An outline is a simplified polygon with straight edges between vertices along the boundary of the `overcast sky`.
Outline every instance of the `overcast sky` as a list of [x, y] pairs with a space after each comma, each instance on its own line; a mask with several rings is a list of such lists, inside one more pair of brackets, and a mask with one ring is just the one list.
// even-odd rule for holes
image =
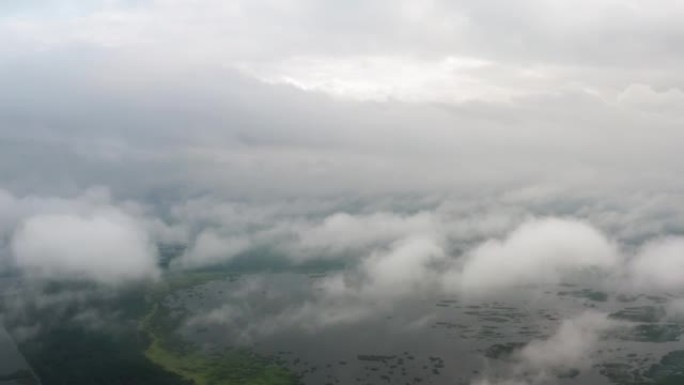
[[403, 1], [342, 2], [298, 0], [269, 1], [171, 0], [139, 1], [5, 1], [0, 7], [0, 176], [5, 187], [24, 192], [73, 192], [96, 185], [105, 185], [120, 193], [144, 195], [157, 188], [252, 194], [311, 194], [429, 192], [491, 187], [520, 188], [531, 186], [604, 189], [679, 189], [683, 115], [684, 5], [674, 0], [651, 2], [635, 0]]
[[[353, 253], [428, 233], [448, 254], [489, 237], [501, 237], [534, 216], [572, 216], [626, 248], [662, 236], [682, 233], [682, 147], [684, 143], [684, 3], [673, 0], [496, 0], [462, 1], [167, 0], [48, 0], [0, 2], [0, 248], [30, 269], [74, 271], [99, 277], [100, 264], [63, 263], [67, 256], [88, 256], [93, 249], [75, 249], [63, 239], [76, 239], [86, 228], [94, 239], [113, 245], [126, 241], [143, 262], [137, 272], [155, 277], [153, 243], [171, 239], [193, 245], [185, 261], [190, 265], [230, 257], [258, 244], [277, 244], [300, 259], [316, 253]], [[52, 226], [65, 232], [54, 240]]]

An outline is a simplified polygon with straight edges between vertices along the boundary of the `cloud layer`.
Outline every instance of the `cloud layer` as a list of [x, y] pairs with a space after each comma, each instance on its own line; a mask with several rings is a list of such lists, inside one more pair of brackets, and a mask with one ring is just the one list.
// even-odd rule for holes
[[679, 155], [682, 142], [681, 52], [674, 43], [684, 34], [679, 22], [684, 11], [676, 1], [666, 1], [654, 7], [643, 1], [594, 1], [581, 8], [570, 2], [526, 0], [513, 6], [502, 1], [382, 1], [369, 5], [302, 0], [245, 2], [197, 1], [191, 5], [172, 0], [160, 0], [134, 4], [127, 1], [26, 3], [8, 8], [0, 21], [0, 80], [3, 85], [0, 95], [0, 174], [4, 187], [18, 193], [67, 194], [105, 184], [118, 196], [194, 198], [203, 193], [225, 197], [337, 196], [493, 192], [539, 187], [573, 195], [579, 191], [616, 198], [626, 192], [647, 194], [681, 192]]

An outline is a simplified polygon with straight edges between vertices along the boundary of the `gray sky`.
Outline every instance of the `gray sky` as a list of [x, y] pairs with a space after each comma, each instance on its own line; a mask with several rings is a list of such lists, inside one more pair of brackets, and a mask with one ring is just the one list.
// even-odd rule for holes
[[0, 140], [3, 147], [0, 174], [8, 187], [25, 191], [69, 191], [105, 184], [118, 192], [145, 194], [147, 189], [193, 184], [199, 190], [294, 194], [379, 193], [440, 191], [488, 186], [579, 185], [595, 188], [678, 188], [684, 97], [681, 74], [684, 6], [676, 1], [422, 1], [326, 2], [302, 0], [274, 1], [36, 1], [4, 4], [0, 10]]
[[[200, 0], [98, 1], [9, 1], [0, 4], [0, 186], [3, 198], [1, 250], [28, 266], [60, 266], [97, 277], [100, 265], [63, 264], [66, 255], [88, 255], [93, 250], [55, 243], [55, 256], [34, 245], [51, 243], [50, 224], [63, 224], [64, 238], [77, 238], [82, 228], [104, 231], [92, 237], [113, 244], [135, 237], [133, 254], [145, 256], [139, 271], [153, 277], [151, 244], [168, 238], [192, 244], [188, 264], [231, 257], [256, 245], [277, 245], [290, 255], [360, 253], [426, 232], [448, 254], [491, 237], [501, 237], [536, 215], [581, 218], [624, 249], [664, 235], [681, 234], [682, 157], [684, 110], [684, 26], [684, 5], [677, 1], [614, 0], [426, 1]], [[351, 236], [351, 246], [335, 237], [338, 232]], [[322, 243], [311, 242], [311, 234], [322, 234]], [[93, 203], [92, 190], [106, 197]]]

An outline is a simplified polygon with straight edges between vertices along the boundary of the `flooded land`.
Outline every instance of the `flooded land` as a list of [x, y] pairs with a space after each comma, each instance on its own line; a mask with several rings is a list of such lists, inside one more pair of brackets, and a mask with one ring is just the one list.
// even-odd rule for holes
[[362, 282], [346, 283], [355, 277], [335, 271], [317, 273], [288, 271], [240, 273], [221, 271], [175, 273], [153, 284], [114, 290], [88, 284], [54, 283], [4, 291], [8, 294], [24, 296], [21, 311], [6, 309], [7, 332], [0, 328], [0, 385], [45, 383], [97, 383], [232, 385], [384, 385], [406, 384], [435, 385], [567, 384], [573, 385], [681, 384], [684, 377], [684, 352], [680, 340], [684, 330], [684, 323], [668, 311], [672, 299], [667, 295], [612, 293], [601, 288], [567, 284], [519, 288], [491, 296], [446, 295], [443, 291], [426, 289], [383, 292], [376, 289], [371, 296]]
[[567, 367], [559, 365], [551, 369], [552, 383], [601, 385], [606, 384], [658, 383], [668, 375], [676, 375], [683, 364], [679, 339], [684, 330], [684, 325], [667, 319], [664, 308], [667, 298], [647, 295], [618, 296], [592, 289], [566, 285], [540, 290], [521, 291], [496, 300], [445, 298], [436, 293], [397, 298], [355, 298], [353, 293], [331, 294], [328, 288], [330, 278], [324, 274], [269, 273], [226, 278], [178, 290], [165, 297], [161, 304], [182, 321], [174, 333], [188, 344], [207, 354], [221, 354], [238, 349], [248, 349], [281, 365], [297, 375], [303, 384], [467, 384], [482, 378], [506, 377], [517, 367], [516, 357], [526, 345], [552, 338], [563, 322], [577, 314], [603, 314], [611, 326], [597, 332], [584, 360]]

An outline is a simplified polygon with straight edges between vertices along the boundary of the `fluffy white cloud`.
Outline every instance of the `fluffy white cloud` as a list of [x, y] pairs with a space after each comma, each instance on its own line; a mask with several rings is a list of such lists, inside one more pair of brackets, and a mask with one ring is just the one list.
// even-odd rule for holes
[[114, 202], [106, 188], [92, 188], [80, 194], [64, 197], [30, 195], [19, 197], [0, 188], [0, 266], [15, 269], [48, 278], [82, 278], [112, 283], [122, 280], [155, 277], [159, 274], [157, 267], [157, 242], [175, 242], [186, 238], [183, 229], [175, 228], [158, 219], [151, 218], [143, 206], [132, 202]]
[[12, 249], [16, 265], [30, 273], [49, 278], [86, 278], [108, 283], [115, 283], [123, 280], [153, 278], [158, 275], [156, 248], [148, 236], [143, 225], [121, 211], [105, 211], [86, 216], [59, 214], [38, 215], [27, 218], [12, 236]]
[[252, 243], [248, 238], [239, 236], [225, 237], [213, 230], [207, 229], [200, 233], [189, 248], [179, 260], [174, 262], [175, 266], [188, 267], [197, 267], [221, 263], [229, 261], [241, 252], [248, 250]]
[[[185, 226], [197, 230], [188, 250], [178, 263], [188, 266], [209, 265], [228, 261], [238, 254], [256, 246], [269, 246], [296, 263], [314, 259], [341, 258], [360, 259], [375, 251], [388, 248], [396, 242], [408, 238], [428, 237], [438, 239], [447, 235], [443, 228], [445, 219], [434, 212], [420, 212], [413, 214], [403, 214], [388, 212], [361, 213], [355, 214], [340, 212], [319, 217], [315, 209], [308, 208], [301, 212], [289, 212], [293, 209], [285, 206], [255, 207], [224, 204], [217, 204], [215, 208], [206, 212], [196, 205], [192, 204], [182, 210], [194, 207], [196, 211], [190, 216], [181, 215], [179, 218]], [[470, 226], [464, 224], [464, 231]]]
[[393, 213], [380, 212], [367, 215], [351, 215], [347, 213], [338, 213], [328, 216], [321, 222], [299, 229], [297, 233], [297, 243], [296, 247], [307, 253], [339, 254], [351, 251], [357, 252], [371, 248], [386, 246], [400, 239], [411, 236], [429, 236], [436, 235], [438, 231], [438, 219], [434, 217], [433, 213], [423, 212], [412, 215], [401, 215]]
[[525, 346], [520, 352], [520, 357], [528, 367], [536, 370], [567, 369], [583, 367], [591, 363], [589, 355], [599, 339], [601, 333], [618, 326], [617, 322], [610, 320], [606, 314], [590, 312], [586, 312], [568, 320], [564, 320], [554, 335], [545, 340], [534, 341]]
[[399, 299], [417, 292], [436, 289], [438, 285], [440, 274], [439, 268], [445, 264], [445, 253], [441, 245], [433, 239], [425, 237], [411, 237], [398, 241], [387, 250], [377, 251], [362, 260], [355, 269], [329, 277], [321, 282], [321, 287], [326, 295], [337, 297], [351, 296], [368, 300], [372, 302]]
[[619, 322], [609, 319], [606, 314], [594, 312], [584, 312], [574, 317], [563, 320], [553, 335], [545, 339], [535, 340], [529, 343], [515, 354], [514, 360], [506, 372], [494, 379], [485, 378], [474, 381], [472, 385], [539, 385], [557, 382], [557, 374], [572, 369], [583, 369], [592, 363], [591, 357], [603, 333], [622, 326]]
[[433, 284], [436, 277], [436, 269], [445, 256], [442, 247], [430, 238], [410, 238], [399, 242], [390, 252], [373, 255], [362, 263], [361, 270], [369, 277], [374, 288], [373, 292], [383, 292], [387, 295], [404, 295]]
[[600, 232], [588, 224], [575, 220], [549, 218], [525, 222], [503, 240], [491, 240], [477, 247], [466, 255], [459, 282], [463, 290], [474, 293], [499, 290], [511, 287], [530, 285], [555, 284], [582, 273], [599, 271], [606, 272], [619, 266], [620, 258], [616, 247]]
[[[239, 254], [266, 245], [278, 255], [297, 263], [318, 259], [346, 259], [350, 264], [351, 272], [328, 280], [330, 291], [380, 293], [401, 292], [415, 283], [439, 281], [445, 291], [470, 295], [493, 294], [515, 287], [554, 285], [563, 282], [592, 282], [618, 290], [636, 287], [649, 290], [673, 290], [681, 287], [680, 279], [668, 267], [677, 264], [678, 238], [647, 243], [634, 255], [631, 244], [665, 231], [682, 217], [678, 214], [658, 217], [660, 210], [669, 203], [667, 199], [660, 203], [637, 207], [628, 213], [583, 206], [576, 213], [586, 215], [591, 220], [560, 218], [525, 219], [521, 211], [502, 206], [481, 211], [443, 203], [433, 209], [411, 214], [399, 214], [386, 211], [353, 214], [340, 212], [317, 218], [316, 210], [329, 211], [330, 206], [322, 205], [317, 209], [282, 206], [217, 205], [217, 210], [196, 210], [192, 216], [180, 216], [182, 228], [196, 229], [186, 253], [176, 262], [176, 267], [195, 267], [227, 262]], [[596, 228], [595, 222], [612, 231], [608, 233]], [[541, 206], [549, 204], [542, 199]]]
[[681, 293], [684, 289], [684, 278], [681, 273], [684, 268], [684, 238], [677, 237], [653, 241], [643, 246], [641, 250], [630, 261], [627, 267], [627, 283], [632, 285], [638, 290], [650, 290]]

